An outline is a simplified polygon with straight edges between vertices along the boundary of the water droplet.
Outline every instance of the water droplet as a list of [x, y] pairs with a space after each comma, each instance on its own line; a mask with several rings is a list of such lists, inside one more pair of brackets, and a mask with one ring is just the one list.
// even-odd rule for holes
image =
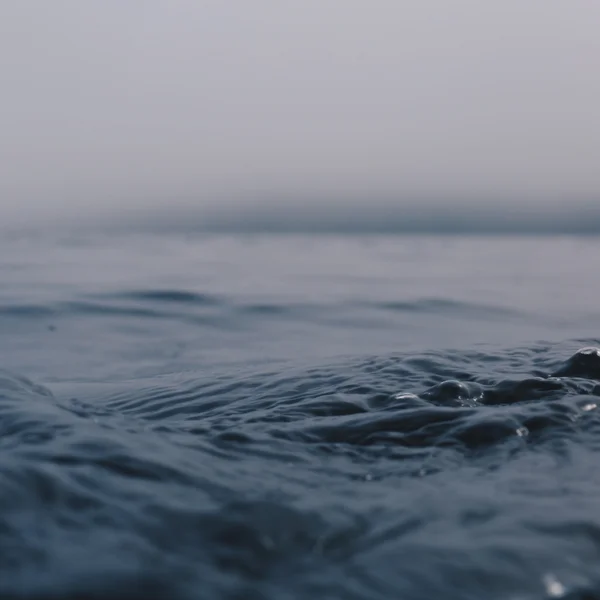
[[520, 437], [524, 437], [528, 435], [529, 432], [527, 428], [525, 427], [521, 427], [516, 429], [516, 435]]
[[588, 403], [582, 406], [582, 410], [587, 412], [593, 410], [597, 408], [597, 404], [595, 403]]

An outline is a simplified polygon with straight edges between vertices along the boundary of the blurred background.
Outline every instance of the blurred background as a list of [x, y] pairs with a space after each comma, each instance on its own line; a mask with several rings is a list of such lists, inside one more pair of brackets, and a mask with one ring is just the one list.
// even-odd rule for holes
[[79, 2], [75, 0], [25, 1], [0, 5], [0, 71], [2, 78], [2, 109], [0, 113], [0, 217], [4, 223], [88, 220], [185, 226], [197, 229], [461, 230], [599, 231], [600, 81], [598, 74], [600, 4], [586, 0], [562, 2], [508, 0], [489, 4], [470, 0], [412, 2], [383, 0], [368, 4], [360, 0], [253, 0], [203, 0]]

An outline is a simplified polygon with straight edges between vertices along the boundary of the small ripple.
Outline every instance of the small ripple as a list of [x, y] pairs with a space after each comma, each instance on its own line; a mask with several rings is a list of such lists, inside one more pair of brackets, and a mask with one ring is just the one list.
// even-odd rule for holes
[[169, 289], [158, 289], [154, 290], [142, 290], [112, 294], [104, 297], [133, 301], [172, 304], [187, 304], [199, 306], [217, 306], [223, 304], [224, 300], [218, 296], [210, 294], [200, 293], [185, 290]]
[[54, 316], [56, 312], [55, 308], [51, 306], [37, 305], [28, 305], [6, 304], [4, 305], [0, 305], [0, 316], [24, 318], [30, 318]]
[[401, 301], [383, 302], [365, 305], [376, 309], [397, 312], [408, 312], [455, 315], [463, 315], [469, 318], [478, 317], [496, 317], [500, 318], [510, 316], [524, 316], [518, 311], [509, 309], [505, 307], [438, 298], [422, 298], [411, 302]]
[[287, 304], [242, 304], [236, 306], [236, 312], [243, 314], [265, 316], [285, 316], [298, 315], [307, 312], [307, 307], [291, 305], [286, 303]]

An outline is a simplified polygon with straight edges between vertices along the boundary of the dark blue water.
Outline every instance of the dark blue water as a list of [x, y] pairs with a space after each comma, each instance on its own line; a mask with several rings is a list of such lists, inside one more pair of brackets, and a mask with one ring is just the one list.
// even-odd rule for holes
[[65, 235], [4, 235], [0, 249], [0, 598], [37, 600], [156, 599], [489, 599], [600, 598], [600, 351], [600, 286], [596, 272], [600, 241], [594, 238], [289, 236]]

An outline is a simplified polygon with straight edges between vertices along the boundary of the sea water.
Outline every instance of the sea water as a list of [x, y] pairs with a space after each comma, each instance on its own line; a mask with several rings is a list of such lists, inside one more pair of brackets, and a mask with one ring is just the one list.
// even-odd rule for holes
[[0, 250], [0, 598], [29, 600], [170, 599], [491, 599], [600, 598], [600, 363], [599, 238], [561, 237], [196, 234], [123, 232], [117, 233], [15, 233], [1, 236]]

